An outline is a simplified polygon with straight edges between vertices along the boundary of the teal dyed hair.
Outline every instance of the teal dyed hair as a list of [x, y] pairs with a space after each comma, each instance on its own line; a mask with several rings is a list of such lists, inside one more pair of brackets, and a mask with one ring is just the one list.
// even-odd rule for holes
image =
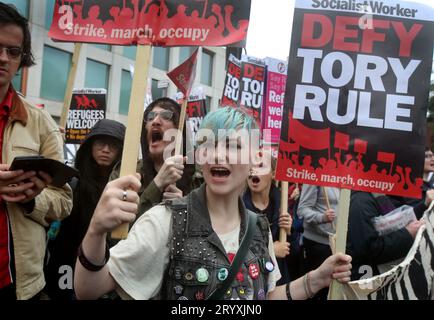
[[234, 108], [230, 107], [223, 107], [211, 112], [206, 115], [202, 122], [199, 130], [206, 129], [211, 130], [216, 138], [218, 135], [218, 130], [222, 129], [231, 130], [231, 129], [236, 130], [246, 129], [249, 133], [253, 129], [257, 129], [258, 127], [254, 119], [250, 116], [244, 112], [239, 109]]

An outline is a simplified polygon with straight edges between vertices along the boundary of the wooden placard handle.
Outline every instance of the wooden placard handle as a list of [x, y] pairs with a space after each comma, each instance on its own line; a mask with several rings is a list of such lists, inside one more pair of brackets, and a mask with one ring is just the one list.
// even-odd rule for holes
[[[336, 237], [336, 253], [341, 253], [345, 254], [346, 250], [347, 235], [348, 225], [348, 221], [350, 202], [351, 190], [347, 189], [341, 189], [340, 193], [339, 202], [337, 222]], [[329, 300], [342, 300], [342, 284], [335, 280], [333, 280], [330, 286], [329, 291]]]
[[74, 84], [76, 76], [78, 65], [79, 60], [82, 47], [82, 43], [74, 43], [74, 50], [72, 58], [71, 67], [68, 77], [67, 85], [65, 94], [64, 99], [63, 107], [59, 123], [59, 126], [64, 129], [66, 129], [66, 125], [69, 111], [73, 92]]
[[186, 110], [188, 102], [188, 97], [185, 97], [185, 98], [181, 106], [181, 110], [179, 122], [178, 127], [178, 133], [176, 139], [175, 151], [175, 155], [182, 155], [183, 132], [183, 131], [185, 124], [186, 114]]
[[[323, 186], [322, 188], [325, 196], [327, 207], [328, 210], [332, 209], [331, 208], [329, 199], [327, 191], [327, 188]], [[331, 222], [333, 230], [336, 230], [335, 222], [333, 221]]]
[[[135, 64], [135, 70], [132, 84], [132, 88], [129, 107], [128, 118], [124, 143], [120, 173], [120, 177], [136, 173], [137, 162], [139, 151], [140, 139], [142, 128], [145, 98], [146, 94], [148, 71], [151, 53], [151, 46], [145, 45], [138, 45]], [[113, 230], [111, 234], [112, 238], [117, 239], [124, 239], [128, 236], [129, 224], [124, 224]]]
[[[281, 184], [281, 202], [280, 204], [281, 214], [284, 213], [288, 212], [288, 182], [286, 181], [282, 181]], [[279, 232], [279, 241], [282, 242], [286, 242], [287, 238], [287, 233], [285, 229], [280, 227]]]

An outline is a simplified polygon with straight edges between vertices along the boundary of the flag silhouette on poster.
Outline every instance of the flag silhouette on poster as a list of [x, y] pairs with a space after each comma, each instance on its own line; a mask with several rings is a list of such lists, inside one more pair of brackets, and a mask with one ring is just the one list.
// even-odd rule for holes
[[[390, 9], [399, 6], [403, 10], [393, 10], [386, 16], [378, 12], [378, 2], [372, 1], [370, 20], [372, 27], [362, 29], [359, 24], [361, 16], [366, 13], [364, 5], [353, 9], [340, 7], [312, 6], [310, 2], [297, 0], [294, 14], [292, 39], [289, 60], [287, 81], [280, 144], [286, 151], [291, 143], [299, 144], [298, 152], [279, 152], [276, 179], [299, 183], [305, 183], [411, 197], [421, 197], [421, 190], [425, 142], [426, 102], [428, 97], [433, 50], [434, 28], [432, 8], [418, 3], [388, 0], [382, 1], [382, 6]], [[324, 131], [324, 135], [314, 133]]]

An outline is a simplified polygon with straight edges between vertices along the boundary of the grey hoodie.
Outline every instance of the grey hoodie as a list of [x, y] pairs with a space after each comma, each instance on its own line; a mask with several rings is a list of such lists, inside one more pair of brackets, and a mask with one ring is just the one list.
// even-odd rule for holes
[[[332, 223], [327, 222], [325, 214], [326, 210], [328, 209], [323, 187], [304, 184], [303, 185], [297, 213], [299, 217], [304, 219], [303, 225], [304, 229], [304, 237], [308, 239], [322, 244], [329, 245], [329, 233], [334, 233]], [[338, 212], [338, 201], [340, 192], [338, 188], [326, 187], [331, 209], [333, 208], [337, 217]]]

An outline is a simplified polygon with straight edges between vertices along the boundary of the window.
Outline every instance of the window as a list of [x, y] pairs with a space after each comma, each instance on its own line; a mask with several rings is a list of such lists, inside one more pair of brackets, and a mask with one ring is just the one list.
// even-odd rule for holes
[[154, 47], [153, 50], [153, 66], [159, 69], [167, 71], [169, 67], [169, 55], [170, 51], [168, 48], [158, 47]]
[[180, 47], [179, 58], [179, 64], [181, 64], [189, 58], [192, 54], [194, 50], [194, 47]]
[[54, 13], [55, 3], [55, 1], [50, 0], [46, 0], [45, 13], [45, 29], [49, 30], [51, 26]]
[[205, 50], [202, 51], [201, 74], [201, 83], [210, 86], [212, 85], [213, 65], [213, 53]]
[[135, 46], [126, 46], [124, 47], [123, 48], [123, 56], [132, 60], [134, 60], [136, 59], [136, 55], [137, 47]]
[[152, 96], [153, 100], [155, 100], [159, 98], [166, 97], [167, 95], [167, 91], [166, 93], [167, 88], [158, 88], [158, 84], [159, 80], [153, 79], [152, 80], [152, 89], [151, 87], [152, 92]]
[[132, 79], [130, 71], [122, 70], [121, 81], [121, 90], [120, 94], [119, 111], [120, 114], [127, 115], [129, 110], [130, 97], [132, 84]]
[[90, 88], [103, 88], [108, 90], [109, 74], [111, 68], [107, 65], [87, 58], [86, 70], [85, 87]]
[[99, 44], [93, 44], [91, 45], [102, 50], [109, 51], [110, 53], [111, 49], [111, 45]]
[[29, 0], [6, 0], [5, 3], [14, 5], [16, 7], [20, 14], [27, 18], [29, 17]]
[[48, 46], [44, 46], [43, 63], [42, 70], [41, 97], [46, 99], [58, 101], [63, 101], [66, 89], [71, 63], [72, 54]]

